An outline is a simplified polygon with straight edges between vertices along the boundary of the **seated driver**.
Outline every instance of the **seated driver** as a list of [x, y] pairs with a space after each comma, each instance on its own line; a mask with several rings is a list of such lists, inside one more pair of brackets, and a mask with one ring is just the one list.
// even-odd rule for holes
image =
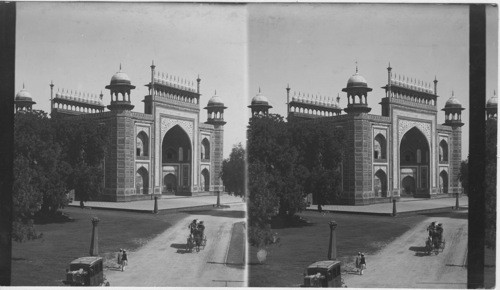
[[202, 221], [200, 221], [198, 225], [198, 229], [200, 232], [202, 237], [204, 235], [205, 225], [204, 227], [204, 222]]
[[436, 228], [436, 236], [439, 242], [441, 242], [444, 229], [443, 228], [441, 223], [439, 223]]
[[433, 221], [428, 227], [427, 230], [429, 233], [429, 237], [431, 237], [432, 238], [434, 234], [436, 226], [436, 222]]
[[195, 230], [197, 229], [197, 219], [194, 219], [190, 224], [188, 227], [190, 229], [190, 233], [193, 235]]

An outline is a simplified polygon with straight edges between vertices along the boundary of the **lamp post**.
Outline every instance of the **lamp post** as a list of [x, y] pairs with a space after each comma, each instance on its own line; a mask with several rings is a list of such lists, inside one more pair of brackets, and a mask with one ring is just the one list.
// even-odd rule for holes
[[397, 215], [396, 200], [393, 196], [393, 205], [392, 216], [396, 216]]
[[154, 208], [153, 213], [156, 214], [158, 213], [158, 198], [156, 195], [154, 198]]
[[90, 256], [97, 256], [99, 255], [98, 238], [98, 228], [97, 226], [100, 220], [98, 217], [93, 217], [91, 220], [93, 226], [92, 233], [91, 243], [90, 250]]
[[328, 255], [328, 260], [335, 260], [337, 256], [336, 245], [336, 234], [335, 230], [337, 226], [337, 224], [335, 221], [331, 221], [329, 222], [330, 232], [329, 248]]

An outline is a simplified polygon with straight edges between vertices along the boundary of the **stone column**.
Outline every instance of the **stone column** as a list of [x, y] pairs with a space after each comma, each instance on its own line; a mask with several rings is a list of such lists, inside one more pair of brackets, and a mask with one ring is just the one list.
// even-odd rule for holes
[[337, 226], [337, 224], [335, 221], [331, 221], [330, 223], [329, 221], [330, 233], [329, 247], [328, 256], [328, 260], [335, 260], [337, 256], [336, 243], [336, 235], [335, 230]]
[[221, 207], [220, 202], [220, 190], [217, 190], [217, 202], [216, 207]]
[[90, 256], [97, 256], [99, 255], [98, 242], [98, 230], [97, 226], [99, 222], [100, 221], [98, 217], [93, 217], [91, 220], [93, 225], [91, 242], [90, 251]]

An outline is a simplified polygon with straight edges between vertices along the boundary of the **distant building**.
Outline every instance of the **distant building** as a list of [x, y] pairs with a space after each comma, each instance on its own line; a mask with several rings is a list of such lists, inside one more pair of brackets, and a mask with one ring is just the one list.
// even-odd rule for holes
[[[349, 78], [346, 86], [342, 91], [346, 93], [348, 103], [347, 108], [342, 109], [339, 104], [340, 96], [336, 100], [300, 93], [290, 93], [290, 87], [286, 87], [288, 103], [288, 122], [305, 121], [320, 118], [334, 127], [342, 127], [346, 134], [347, 150], [341, 163], [343, 190], [339, 204], [359, 205], [383, 202], [390, 202], [393, 197], [398, 199], [404, 197], [427, 198], [462, 193], [458, 178], [461, 160], [462, 128], [461, 113], [464, 109], [453, 93], [442, 110], [445, 114], [445, 124], [438, 124], [437, 91], [437, 79], [432, 84], [394, 75], [389, 65], [388, 69], [388, 83], [384, 86], [385, 96], [381, 99], [382, 115], [371, 115], [367, 100], [368, 94], [372, 90], [356, 68], [356, 73]], [[251, 103], [252, 114], [268, 114], [269, 104], [263, 94], [258, 94]]]
[[[152, 195], [182, 195], [189, 196], [209, 193], [214, 194], [225, 190], [220, 177], [223, 158], [224, 113], [226, 107], [219, 96], [215, 95], [209, 100], [206, 108], [209, 117], [205, 123], [200, 120], [200, 77], [192, 82], [157, 72], [154, 63], [151, 67], [151, 80], [147, 85], [150, 93], [144, 97], [144, 113], [132, 112], [134, 107], [131, 103], [131, 91], [135, 88], [128, 76], [121, 70], [112, 76], [110, 83], [106, 88], [110, 91], [111, 101], [106, 107], [110, 110], [106, 112], [102, 92], [99, 96], [65, 90], [53, 91], [54, 84], [50, 83], [51, 91], [51, 117], [73, 117], [97, 119], [104, 125], [110, 127], [112, 144], [104, 161], [105, 172], [104, 193], [101, 198], [110, 201], [128, 201], [144, 199], [151, 199]], [[15, 98], [16, 108], [30, 110], [33, 103], [30, 95], [24, 89]]]

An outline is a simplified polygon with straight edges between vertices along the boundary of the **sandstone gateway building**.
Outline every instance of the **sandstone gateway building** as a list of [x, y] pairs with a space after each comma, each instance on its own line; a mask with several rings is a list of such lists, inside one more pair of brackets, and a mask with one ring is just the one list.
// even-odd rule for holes
[[[288, 122], [320, 118], [334, 127], [339, 126], [343, 128], [346, 134], [347, 148], [341, 165], [343, 189], [339, 204], [359, 205], [383, 202], [390, 202], [391, 198], [412, 197], [428, 198], [458, 193], [462, 191], [458, 178], [461, 160], [462, 126], [461, 113], [464, 109], [456, 98], [452, 95], [443, 109], [445, 116], [445, 124], [438, 124], [437, 91], [437, 80], [427, 84], [421, 81], [417, 81], [394, 75], [389, 64], [388, 71], [388, 83], [384, 86], [385, 96], [381, 99], [382, 115], [369, 114], [371, 109], [368, 105], [368, 93], [372, 91], [356, 67], [356, 73], [349, 78], [344, 89], [348, 102], [347, 108], [342, 109], [339, 104], [340, 96], [336, 100], [304, 94], [291, 93], [287, 86]], [[260, 93], [252, 99], [250, 107], [253, 114], [267, 114], [270, 107], [266, 97]]]
[[[105, 175], [103, 200], [112, 201], [125, 201], [149, 199], [154, 195], [193, 195], [222, 192], [224, 188], [219, 176], [222, 168], [223, 154], [224, 112], [226, 108], [220, 98], [216, 95], [211, 98], [205, 108], [208, 114], [207, 122], [200, 121], [200, 77], [192, 82], [157, 72], [153, 63], [151, 69], [151, 80], [147, 85], [150, 93], [144, 97], [144, 113], [133, 112], [134, 105], [131, 104], [131, 92], [135, 87], [127, 75], [121, 70], [112, 76], [110, 83], [105, 88], [110, 91], [111, 101], [106, 107], [110, 110], [104, 112], [103, 94], [93, 95], [65, 90], [59, 90], [54, 94], [54, 85], [50, 83], [51, 93], [51, 117], [77, 116], [81, 118], [94, 118], [99, 120], [100, 124], [110, 128], [111, 145], [104, 161]], [[24, 88], [15, 97], [16, 110], [30, 110], [34, 103], [29, 93]]]

